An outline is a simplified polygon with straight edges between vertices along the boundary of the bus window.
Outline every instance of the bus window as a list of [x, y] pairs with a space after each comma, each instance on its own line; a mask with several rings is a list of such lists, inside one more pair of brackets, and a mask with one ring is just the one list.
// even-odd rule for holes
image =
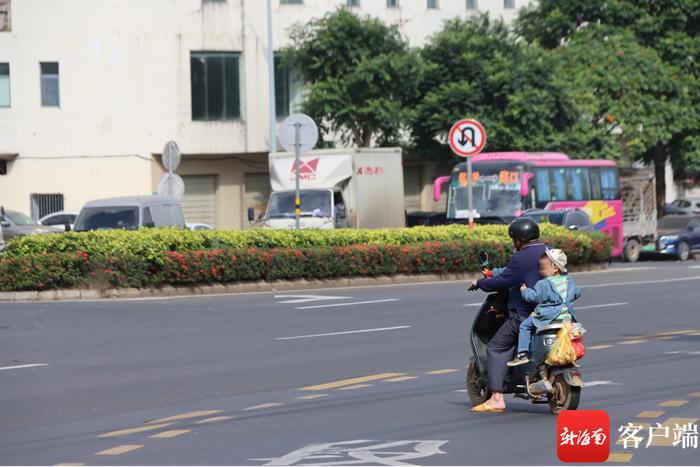
[[591, 199], [598, 200], [602, 199], [601, 184], [600, 174], [599, 169], [595, 168], [589, 168], [589, 175], [590, 189]]
[[565, 201], [568, 199], [567, 196], [566, 169], [560, 168], [562, 169], [556, 168], [558, 169], [552, 169], [552, 176], [550, 193], [553, 193], [552, 197], [552, 201]]
[[600, 171], [601, 184], [602, 194], [602, 199], [607, 200], [612, 200], [620, 198], [619, 192], [619, 188], [617, 175], [617, 171], [614, 169], [609, 169], [605, 168]]
[[567, 200], [581, 201], [590, 199], [590, 193], [587, 173], [587, 169], [583, 168], [567, 168], [567, 181], [568, 195]]
[[536, 199], [538, 203], [547, 203], [550, 199], [550, 191], [549, 170], [545, 168], [536, 169]]

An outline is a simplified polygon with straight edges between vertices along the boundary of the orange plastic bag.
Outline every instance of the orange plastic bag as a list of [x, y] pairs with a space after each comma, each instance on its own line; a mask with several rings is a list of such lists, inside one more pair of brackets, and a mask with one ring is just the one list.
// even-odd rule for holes
[[562, 327], [558, 332], [556, 341], [554, 345], [551, 349], [545, 361], [549, 366], [563, 366], [576, 362], [576, 352], [570, 337], [571, 326], [571, 322], [565, 322]]

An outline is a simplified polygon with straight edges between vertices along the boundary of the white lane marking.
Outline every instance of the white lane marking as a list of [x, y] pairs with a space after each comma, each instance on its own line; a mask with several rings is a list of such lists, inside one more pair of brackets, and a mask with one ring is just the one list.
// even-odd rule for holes
[[44, 363], [39, 363], [35, 364], [31, 364], [19, 365], [12, 366], [0, 367], [0, 370], [9, 370], [27, 368], [35, 367], [48, 366], [48, 364]]
[[700, 280], [700, 276], [693, 276], [689, 277], [683, 277], [671, 279], [665, 279], [642, 281], [637, 281], [623, 282], [611, 283], [588, 285], [583, 285], [578, 288], [594, 288], [613, 287], [629, 285], [636, 285], [651, 284], [664, 283], [686, 281], [696, 280]]
[[319, 337], [340, 335], [351, 334], [363, 333], [374, 332], [386, 331], [411, 328], [411, 326], [396, 326], [392, 327], [369, 329], [358, 330], [339, 332], [308, 335], [297, 336], [277, 338], [274, 340], [289, 340]]
[[694, 266], [689, 266], [688, 269], [700, 269], [700, 265], [696, 265]]
[[700, 351], [668, 351], [664, 353], [667, 354], [674, 354], [693, 355], [700, 355]]
[[481, 303], [472, 303], [462, 305], [465, 307], [469, 307], [480, 306], [484, 303], [479, 302]]
[[277, 302], [282, 304], [289, 303], [301, 303], [318, 301], [329, 300], [334, 300], [349, 299], [353, 297], [339, 296], [333, 296], [311, 295], [274, 295], [274, 299], [287, 298], [292, 300], [285, 300]]
[[619, 302], [615, 303], [603, 304], [596, 305], [582, 306], [578, 306], [574, 307], [575, 312], [576, 311], [586, 309], [602, 308], [609, 307], [620, 306], [629, 305], [629, 303], [627, 302]]
[[391, 299], [384, 299], [378, 300], [362, 301], [342, 303], [331, 304], [296, 307], [294, 308], [299, 310], [308, 309], [324, 308], [333, 307], [359, 305], [379, 303], [388, 302], [401, 301], [397, 298], [393, 298]]
[[619, 383], [611, 381], [589, 381], [583, 383], [583, 387], [601, 386], [604, 385], [622, 385], [622, 383]]

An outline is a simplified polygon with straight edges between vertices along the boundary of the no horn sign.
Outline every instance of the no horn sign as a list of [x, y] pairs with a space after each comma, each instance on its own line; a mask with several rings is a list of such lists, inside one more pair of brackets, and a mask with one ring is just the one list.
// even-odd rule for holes
[[483, 126], [477, 121], [470, 119], [464, 119], [456, 122], [452, 127], [449, 134], [449, 144], [454, 153], [459, 156], [468, 158], [477, 154], [482, 151], [486, 143], [486, 133]]

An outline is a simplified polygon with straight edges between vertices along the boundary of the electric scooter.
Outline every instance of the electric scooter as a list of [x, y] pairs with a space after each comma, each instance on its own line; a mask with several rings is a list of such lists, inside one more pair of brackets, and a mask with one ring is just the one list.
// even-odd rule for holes
[[[574, 410], [578, 408], [583, 383], [578, 365], [552, 366], [545, 363], [548, 354], [556, 341], [557, 333], [564, 323], [555, 321], [549, 325], [538, 329], [532, 334], [530, 342], [529, 363], [509, 368], [504, 384], [504, 394], [512, 394], [516, 397], [531, 401], [535, 404], [548, 404], [552, 413], [557, 414], [566, 410]], [[489, 294], [479, 310], [473, 322], [470, 334], [470, 344], [473, 352], [467, 369], [466, 388], [470, 401], [475, 405], [481, 404], [490, 398], [491, 392], [488, 387], [486, 363], [486, 351], [488, 344], [507, 317], [508, 290]], [[488, 267], [488, 254], [479, 252], [479, 261], [483, 269]]]

